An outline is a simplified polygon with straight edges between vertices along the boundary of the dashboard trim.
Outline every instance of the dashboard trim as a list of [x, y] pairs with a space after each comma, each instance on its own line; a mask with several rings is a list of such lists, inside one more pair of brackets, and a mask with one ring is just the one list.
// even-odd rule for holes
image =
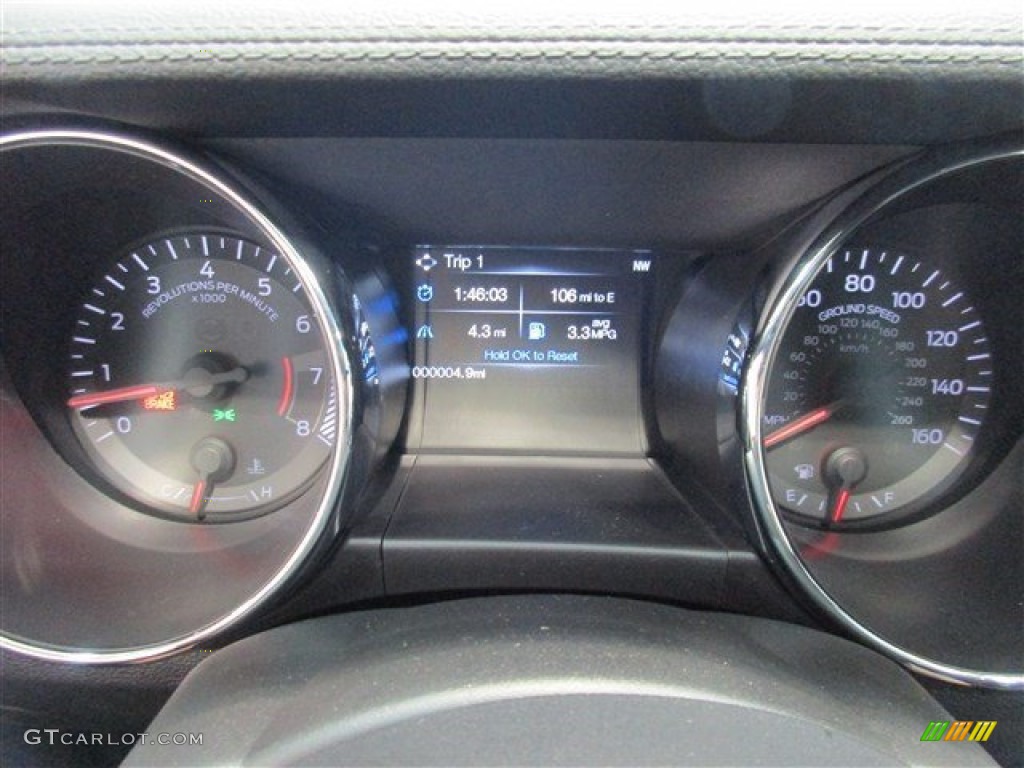
[[228, 8], [190, 1], [167, 9], [151, 8], [141, 20], [136, 9], [105, 5], [92, 9], [87, 22], [71, 26], [61, 7], [20, 5], [6, 14], [5, 77], [19, 80], [79, 78], [176, 77], [230, 78], [250, 74], [255, 66], [263, 75], [311, 77], [322, 72], [338, 77], [338, 63], [345, 64], [345, 77], [459, 74], [471, 78], [502, 76], [716, 76], [746, 74], [752, 69], [777, 76], [883, 76], [909, 80], [917, 76], [942, 75], [954, 61], [961, 77], [973, 74], [1016, 83], [1020, 67], [1019, 16], [1007, 5], [961, 6], [940, 1], [926, 17], [897, 7], [815, 7], [813, 27], [805, 22], [807, 5], [789, 0], [766, 7], [752, 3], [670, 8], [661, 3], [639, 2], [626, 9], [594, 7], [582, 13], [576, 8], [529, 2], [508, 10], [457, 0], [426, 9], [400, 4], [380, 15], [361, 3], [313, 8], [247, 8], [241, 17]]

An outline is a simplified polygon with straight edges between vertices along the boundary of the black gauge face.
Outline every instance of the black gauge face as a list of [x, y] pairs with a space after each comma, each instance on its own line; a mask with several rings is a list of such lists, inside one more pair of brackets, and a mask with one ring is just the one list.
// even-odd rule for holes
[[875, 248], [854, 248], [836, 252], [825, 264], [799, 302], [770, 369], [762, 422], [762, 442], [774, 502], [796, 519], [830, 527], [887, 522], [922, 509], [952, 485], [973, 457], [974, 443], [984, 425], [993, 379], [993, 362], [983, 323], [966, 292], [926, 258]]
[[291, 499], [309, 484], [334, 449], [339, 421], [337, 393], [320, 328], [300, 280], [280, 255], [254, 242], [219, 233], [197, 232], [159, 239], [134, 249], [100, 271], [79, 307], [70, 345], [68, 410], [73, 428], [100, 476], [150, 510], [187, 521], [231, 521], [269, 512]]

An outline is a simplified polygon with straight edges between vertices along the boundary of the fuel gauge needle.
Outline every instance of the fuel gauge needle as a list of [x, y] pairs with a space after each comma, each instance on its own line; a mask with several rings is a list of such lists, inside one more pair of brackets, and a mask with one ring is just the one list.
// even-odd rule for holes
[[836, 526], [843, 522], [843, 518], [851, 498], [853, 489], [867, 477], [869, 470], [868, 459], [864, 452], [856, 446], [841, 446], [830, 453], [825, 460], [823, 474], [830, 489], [828, 500], [828, 515], [825, 526]]
[[812, 411], [772, 432], [763, 439], [763, 445], [765, 449], [770, 449], [796, 436], [808, 431], [830, 419], [838, 409], [844, 405], [844, 401], [838, 401], [829, 405]]
[[829, 524], [834, 525], [841, 523], [851, 495], [851, 490], [846, 487], [841, 487], [836, 491], [829, 513]]

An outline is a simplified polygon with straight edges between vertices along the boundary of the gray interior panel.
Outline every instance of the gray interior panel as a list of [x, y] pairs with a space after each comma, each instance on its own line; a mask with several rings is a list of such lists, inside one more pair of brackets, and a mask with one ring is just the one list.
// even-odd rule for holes
[[138, 745], [125, 765], [471, 765], [699, 764], [720, 765], [987, 765], [990, 759], [975, 743], [937, 744], [919, 741], [929, 722], [952, 719], [902, 669], [861, 647], [822, 633], [770, 621], [702, 613], [618, 599], [553, 595], [473, 599], [320, 618], [247, 638], [210, 656], [188, 676], [150, 728], [150, 733], [208, 733], [201, 746]]

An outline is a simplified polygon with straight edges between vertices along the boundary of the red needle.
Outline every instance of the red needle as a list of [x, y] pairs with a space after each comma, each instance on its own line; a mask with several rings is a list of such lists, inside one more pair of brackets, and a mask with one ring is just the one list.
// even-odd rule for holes
[[72, 397], [67, 401], [67, 405], [72, 408], [79, 409], [98, 405], [136, 400], [152, 396], [158, 394], [162, 388], [154, 384], [124, 387], [100, 392], [79, 394]]
[[836, 524], [840, 523], [844, 514], [847, 505], [851, 496], [851, 491], [847, 488], [840, 488], [837, 492], [834, 504], [830, 514], [830, 524]]
[[249, 372], [246, 368], [239, 366], [231, 370], [220, 373], [212, 373], [199, 369], [193, 369], [181, 380], [130, 386], [98, 392], [80, 394], [71, 397], [67, 402], [68, 407], [78, 409], [99, 405], [143, 399], [166, 391], [191, 390], [196, 397], [195, 388], [207, 392], [214, 386], [232, 383], [241, 384], [249, 378]]
[[205, 503], [206, 480], [200, 479], [194, 487], [189, 508], [190, 513], [198, 515]]
[[837, 409], [837, 403], [813, 411], [789, 423], [768, 435], [763, 440], [764, 449], [769, 449], [793, 437], [811, 429], [828, 420]]

